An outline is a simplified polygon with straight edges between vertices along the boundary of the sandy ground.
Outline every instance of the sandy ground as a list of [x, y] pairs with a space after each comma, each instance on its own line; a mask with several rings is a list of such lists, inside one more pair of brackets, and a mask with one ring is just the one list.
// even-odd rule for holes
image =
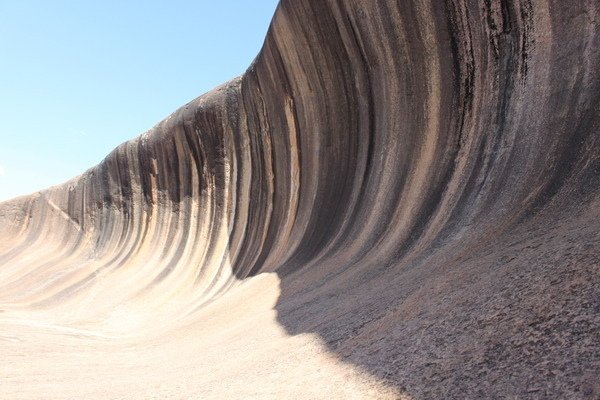
[[[3, 399], [198, 399], [255, 398], [271, 399], [294, 398], [301, 392], [306, 399], [346, 398], [351, 399], [374, 398], [399, 398], [399, 393], [354, 367], [342, 363], [326, 351], [316, 334], [287, 335], [277, 321], [273, 307], [279, 295], [277, 274], [267, 274], [253, 278], [204, 309], [194, 317], [195, 323], [183, 322], [181, 327], [145, 337], [133, 336], [126, 332], [92, 331], [41, 325], [37, 320], [6, 312], [0, 314], [0, 353], [2, 357], [0, 368], [0, 386]], [[120, 326], [135, 327], [125, 320], [136, 317], [122, 313]]]

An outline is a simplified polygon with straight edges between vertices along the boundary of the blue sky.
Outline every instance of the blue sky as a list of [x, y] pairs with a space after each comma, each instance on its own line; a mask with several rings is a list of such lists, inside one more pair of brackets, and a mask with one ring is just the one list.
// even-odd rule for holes
[[142, 133], [183, 104], [218, 85], [244, 72], [259, 51], [277, 4], [277, 0], [101, 1], [0, 0], [0, 201], [58, 184], [83, 172], [100, 161], [117, 145]]

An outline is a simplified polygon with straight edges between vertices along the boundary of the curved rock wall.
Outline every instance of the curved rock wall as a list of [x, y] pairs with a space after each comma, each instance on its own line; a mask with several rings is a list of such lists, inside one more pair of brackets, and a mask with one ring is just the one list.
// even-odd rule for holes
[[[98, 320], [119, 305], [152, 309], [149, 322], [162, 310], [170, 319], [193, 312], [248, 277], [265, 272], [277, 272], [284, 283], [279, 305], [280, 321], [290, 332], [307, 331], [320, 333], [334, 350], [339, 339], [331, 331], [365, 322], [359, 302], [336, 317], [343, 325], [299, 327], [287, 297], [297, 305], [319, 297], [356, 293], [357, 297], [387, 293], [379, 301], [391, 305], [408, 299], [410, 293], [441, 279], [471, 281], [475, 276], [466, 260], [495, 254], [506, 258], [512, 244], [535, 236], [533, 225], [545, 232], [558, 232], [559, 221], [583, 221], [588, 236], [576, 239], [594, 259], [585, 265], [598, 265], [598, 205], [600, 158], [600, 42], [597, 1], [488, 0], [405, 1], [285, 0], [280, 3], [261, 53], [244, 75], [187, 104], [145, 134], [116, 148], [103, 162], [68, 183], [0, 205], [0, 306], [49, 312], [64, 324]], [[384, 292], [385, 283], [400, 280], [418, 285]], [[435, 295], [452, 297], [452, 285]], [[530, 270], [533, 281], [547, 267]], [[523, 265], [538, 265], [533, 257]], [[375, 273], [383, 283], [369, 280]], [[555, 262], [569, 259], [561, 253]], [[370, 346], [368, 339], [355, 346]], [[536, 254], [546, 254], [543, 244]], [[575, 307], [574, 314], [587, 313]]]

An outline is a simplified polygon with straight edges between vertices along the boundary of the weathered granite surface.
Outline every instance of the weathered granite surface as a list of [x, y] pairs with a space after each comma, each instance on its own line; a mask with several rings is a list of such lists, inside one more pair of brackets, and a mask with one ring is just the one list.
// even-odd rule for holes
[[[261, 53], [244, 75], [187, 104], [145, 134], [116, 148], [102, 163], [65, 184], [0, 204], [0, 325], [16, 314], [68, 329], [104, 332], [102, 322], [119, 307], [135, 308], [142, 315], [136, 326], [122, 335], [177, 331], [176, 321], [193, 320], [205, 307], [219, 303], [250, 277], [273, 271], [280, 278], [275, 319], [288, 335], [316, 334], [332, 358], [354, 367], [405, 398], [600, 398], [600, 335], [600, 4], [595, 0], [443, 0], [417, 1], [281, 0]], [[6, 373], [12, 381], [35, 387], [30, 375]], [[196, 328], [218, 332], [229, 325], [215, 322]], [[35, 354], [22, 359], [6, 350], [14, 362], [37, 363]], [[247, 375], [257, 374], [263, 366], [248, 361]], [[276, 396], [277, 382], [259, 396]], [[247, 339], [249, 353], [263, 343]], [[356, 397], [374, 396], [357, 390]], [[326, 396], [318, 390], [308, 397]]]

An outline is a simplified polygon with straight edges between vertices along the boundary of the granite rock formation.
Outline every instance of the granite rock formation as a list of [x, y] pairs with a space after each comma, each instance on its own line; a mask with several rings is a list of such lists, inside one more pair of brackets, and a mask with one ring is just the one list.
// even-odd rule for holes
[[[600, 351], [600, 4], [595, 0], [467, 0], [421, 1], [281, 0], [260, 54], [244, 75], [188, 103], [142, 136], [119, 146], [97, 166], [64, 184], [0, 204], [0, 351], [7, 366], [0, 374], [0, 385], [8, 397], [25, 398], [48, 392], [57, 397], [161, 397], [275, 397], [283, 395], [431, 398], [599, 398]], [[284, 372], [306, 356], [318, 366], [339, 365], [340, 374], [328, 372]], [[261, 337], [267, 316], [261, 309], [277, 311], [273, 319], [285, 334]], [[212, 364], [218, 383], [188, 374]], [[164, 380], [143, 381], [150, 371], [166, 368]], [[115, 379], [133, 370], [143, 384]], [[258, 389], [237, 383], [255, 376]], [[216, 348], [193, 347], [194, 337]], [[270, 305], [259, 300], [277, 291]], [[319, 346], [299, 343], [307, 336]], [[178, 351], [159, 353], [161, 345]], [[210, 391], [197, 382], [213, 382]], [[186, 362], [174, 355], [185, 351]]]

